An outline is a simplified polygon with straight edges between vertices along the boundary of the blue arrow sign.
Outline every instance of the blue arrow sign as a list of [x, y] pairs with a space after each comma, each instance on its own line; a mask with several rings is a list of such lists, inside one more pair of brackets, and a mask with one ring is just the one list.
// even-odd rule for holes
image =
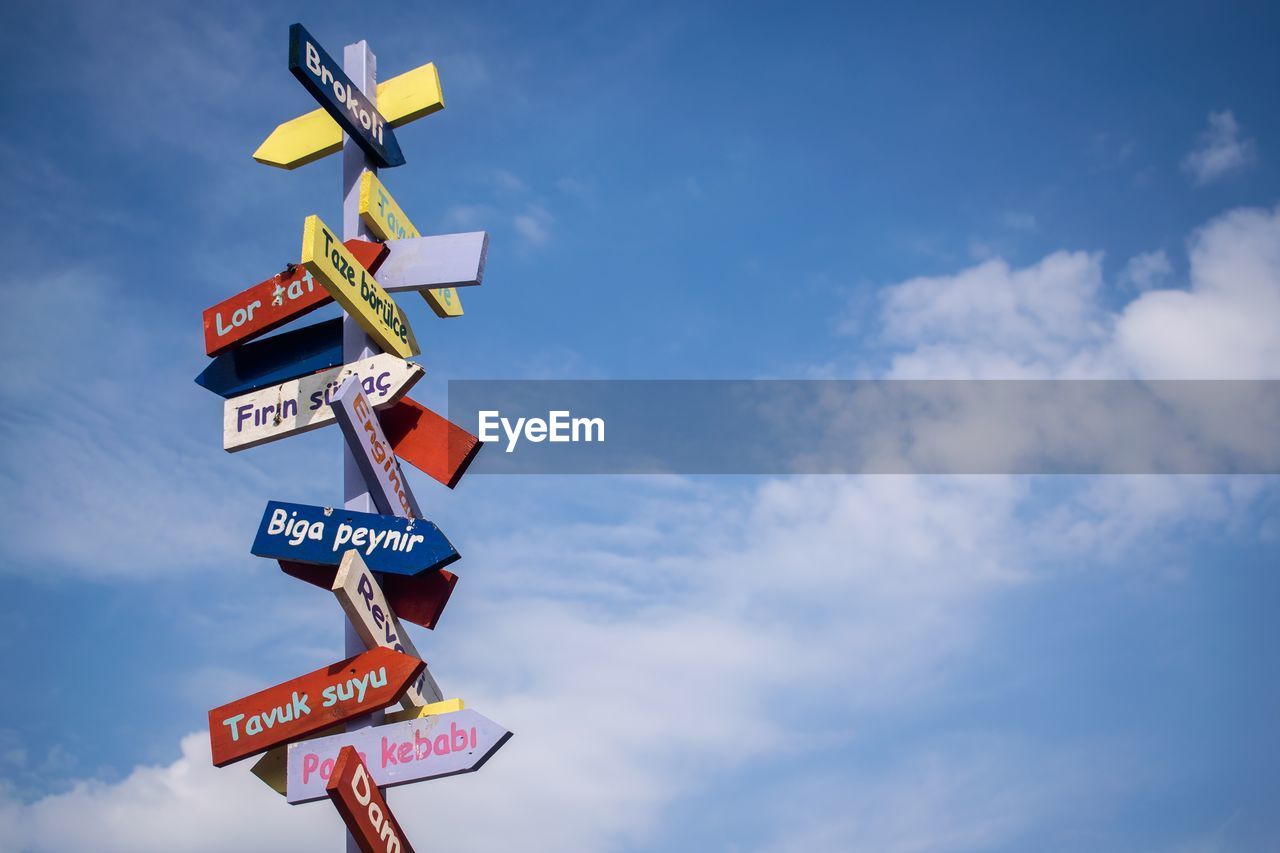
[[197, 384], [224, 398], [230, 398], [343, 364], [342, 354], [342, 318], [340, 317], [240, 345], [216, 357], [195, 380]]
[[320, 565], [337, 565], [347, 550], [355, 548], [372, 571], [403, 575], [415, 575], [423, 571], [447, 566], [461, 557], [437, 526], [426, 520], [359, 512], [340, 508], [326, 508], [272, 501], [267, 506], [251, 551], [256, 556]]
[[342, 70], [342, 66], [329, 55], [299, 22], [290, 26], [289, 70], [335, 120], [380, 167], [403, 166], [405, 160], [390, 125], [363, 93]]

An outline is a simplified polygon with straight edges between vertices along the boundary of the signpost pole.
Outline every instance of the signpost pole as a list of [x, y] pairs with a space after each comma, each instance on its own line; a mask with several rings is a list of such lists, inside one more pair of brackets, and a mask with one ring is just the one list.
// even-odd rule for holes
[[[342, 155], [343, 239], [371, 238], [359, 215], [359, 204], [361, 177], [365, 171], [376, 172], [376, 167], [363, 150], [350, 136], [344, 134]], [[343, 70], [376, 108], [376, 59], [365, 40], [344, 47]], [[342, 441], [344, 506], [348, 509], [364, 512], [376, 512], [368, 487], [347, 442]], [[343, 355], [345, 364], [375, 355], [379, 350], [357, 321], [347, 313], [343, 316]], [[345, 655], [350, 656], [365, 651], [365, 645], [352, 623], [344, 616], [343, 623]], [[380, 711], [355, 721], [347, 727], [348, 731], [382, 723], [384, 714]], [[346, 853], [360, 853], [360, 848], [355, 838], [348, 832], [346, 838]]]

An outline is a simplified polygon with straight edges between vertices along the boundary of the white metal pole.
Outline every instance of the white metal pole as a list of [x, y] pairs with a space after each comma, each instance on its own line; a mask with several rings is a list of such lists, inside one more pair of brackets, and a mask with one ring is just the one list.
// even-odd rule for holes
[[[361, 176], [365, 170], [376, 172], [376, 167], [361, 148], [351, 137], [344, 134], [342, 157], [343, 221], [343, 239], [370, 238], [370, 234], [360, 219], [358, 208]], [[344, 47], [343, 67], [346, 74], [376, 108], [376, 59], [365, 40]], [[376, 512], [365, 481], [347, 444], [343, 440], [343, 484], [345, 508], [365, 512]], [[349, 363], [377, 354], [380, 350], [350, 315], [343, 318], [343, 361]], [[349, 619], [343, 618], [345, 656], [349, 657], [367, 650]], [[382, 723], [383, 711], [348, 722], [347, 731], [354, 730]], [[348, 831], [346, 838], [346, 853], [360, 853], [360, 848]]]

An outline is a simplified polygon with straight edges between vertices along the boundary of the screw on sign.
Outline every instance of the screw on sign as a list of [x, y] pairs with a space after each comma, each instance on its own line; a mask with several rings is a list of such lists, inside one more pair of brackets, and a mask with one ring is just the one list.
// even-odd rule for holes
[[378, 789], [373, 783], [360, 756], [353, 747], [346, 746], [340, 752], [326, 787], [326, 792], [363, 853], [413, 853], [413, 849]]

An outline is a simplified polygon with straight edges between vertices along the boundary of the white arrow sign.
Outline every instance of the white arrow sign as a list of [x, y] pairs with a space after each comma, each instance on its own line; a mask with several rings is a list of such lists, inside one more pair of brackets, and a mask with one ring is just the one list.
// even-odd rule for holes
[[386, 241], [390, 253], [378, 269], [378, 282], [387, 292], [481, 285], [488, 245], [488, 232], [468, 232], [456, 234], [424, 236]]
[[511, 736], [511, 732], [471, 709], [460, 711], [359, 730], [290, 744], [287, 759], [287, 798], [290, 803], [303, 803], [325, 798], [325, 786], [342, 746], [351, 745], [360, 753], [375, 784], [381, 788], [478, 770]]
[[423, 375], [423, 367], [387, 353], [383, 353], [367, 359], [334, 368], [226, 400], [224, 404], [224, 450], [234, 452], [334, 423], [334, 414], [329, 404], [338, 390], [349, 378], [357, 377], [375, 409], [390, 405], [402, 397]]
[[[382, 646], [423, 660], [399, 620], [391, 609], [375, 577], [356, 550], [352, 549], [344, 553], [331, 589], [368, 650]], [[401, 698], [401, 704], [408, 710], [443, 700], [443, 693], [428, 669], [424, 668], [421, 674]]]

